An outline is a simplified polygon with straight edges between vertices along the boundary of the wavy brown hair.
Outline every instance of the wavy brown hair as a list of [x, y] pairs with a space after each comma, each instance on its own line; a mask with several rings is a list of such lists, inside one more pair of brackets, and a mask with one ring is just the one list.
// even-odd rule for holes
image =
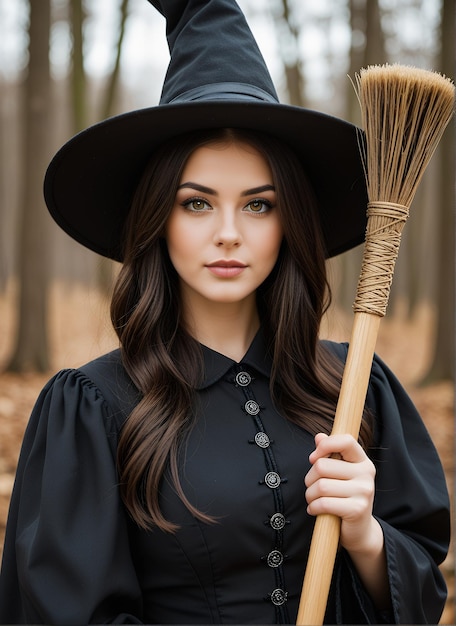
[[[160, 483], [167, 468], [178, 495], [194, 516], [208, 522], [211, 518], [194, 507], [187, 499], [179, 481], [178, 452], [193, 422], [198, 372], [202, 372], [202, 356], [199, 344], [185, 329], [176, 273], [168, 256], [164, 232], [187, 159], [196, 148], [214, 142], [240, 140], [256, 148], [270, 164], [284, 236], [277, 262], [271, 274], [257, 291], [258, 310], [273, 362], [270, 386], [273, 400], [284, 417], [313, 433], [330, 432], [340, 387], [343, 366], [318, 339], [321, 319], [330, 302], [330, 292], [326, 275], [325, 252], [314, 194], [300, 163], [292, 151], [274, 137], [244, 130], [225, 129], [192, 133], [174, 139], [157, 150], [145, 170], [134, 197], [125, 230], [123, 263], [112, 298], [111, 318], [119, 338], [124, 367], [143, 397], [123, 425], [118, 446], [118, 465], [123, 501], [138, 526], [149, 528], [156, 525], [166, 531], [174, 531], [177, 527], [161, 513], [159, 502]], [[372, 432], [368, 420], [364, 418], [359, 441], [367, 448]]]

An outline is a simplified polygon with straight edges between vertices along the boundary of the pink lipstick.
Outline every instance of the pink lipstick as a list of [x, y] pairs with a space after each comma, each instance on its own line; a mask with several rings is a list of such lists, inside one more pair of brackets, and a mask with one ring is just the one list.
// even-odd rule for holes
[[222, 278], [230, 278], [235, 277], [241, 274], [247, 266], [239, 261], [233, 260], [225, 260], [221, 259], [213, 262], [206, 265], [210, 272], [216, 276]]

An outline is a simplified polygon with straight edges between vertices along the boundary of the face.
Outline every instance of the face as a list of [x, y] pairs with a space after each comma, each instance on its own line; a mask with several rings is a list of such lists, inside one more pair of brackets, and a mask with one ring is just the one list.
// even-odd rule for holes
[[276, 195], [270, 169], [266, 161], [256, 149], [242, 142], [231, 141], [226, 143], [214, 143], [196, 149], [186, 163], [166, 230], [166, 237], [170, 258], [180, 278], [181, 290], [184, 304], [197, 310], [198, 306], [218, 303], [247, 306], [254, 306], [256, 290], [271, 272], [278, 256], [283, 234], [276, 208]]

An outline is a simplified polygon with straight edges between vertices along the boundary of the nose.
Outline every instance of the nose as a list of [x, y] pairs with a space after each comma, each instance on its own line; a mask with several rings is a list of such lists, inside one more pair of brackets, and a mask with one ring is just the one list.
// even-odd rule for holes
[[242, 238], [236, 216], [235, 211], [226, 209], [228, 210], [221, 210], [218, 212], [214, 234], [214, 242], [216, 246], [236, 247], [240, 245], [242, 241]]

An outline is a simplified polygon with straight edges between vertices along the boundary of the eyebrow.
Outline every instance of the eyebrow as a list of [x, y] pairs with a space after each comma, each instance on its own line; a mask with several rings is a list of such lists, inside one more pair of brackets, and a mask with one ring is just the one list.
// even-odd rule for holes
[[[178, 187], [178, 190], [185, 188], [189, 188], [211, 195], [217, 196], [218, 194], [216, 190], [210, 188], [200, 184], [193, 182], [189, 181], [182, 184]], [[275, 187], [270, 184], [267, 184], [246, 190], [241, 193], [241, 196], [246, 196], [253, 195], [267, 191], [275, 191]]]

